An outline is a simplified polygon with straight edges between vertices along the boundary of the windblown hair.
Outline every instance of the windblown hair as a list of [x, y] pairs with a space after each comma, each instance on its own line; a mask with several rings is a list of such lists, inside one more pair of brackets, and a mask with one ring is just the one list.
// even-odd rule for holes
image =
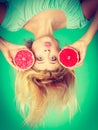
[[33, 67], [28, 70], [24, 71], [17, 72], [16, 82], [15, 87], [16, 85], [16, 99], [21, 111], [24, 116], [25, 120], [25, 123], [29, 123], [33, 125], [38, 125], [42, 120], [47, 113], [48, 108], [51, 106], [54, 108], [58, 108], [56, 109], [60, 112], [65, 110], [64, 109], [68, 106], [70, 114], [73, 114], [74, 110], [75, 111], [77, 104], [75, 90], [74, 82], [75, 80], [75, 75], [73, 70], [69, 70], [61, 66], [59, 66], [59, 68], [53, 71], [45, 70], [44, 71], [40, 70], [37, 69]]

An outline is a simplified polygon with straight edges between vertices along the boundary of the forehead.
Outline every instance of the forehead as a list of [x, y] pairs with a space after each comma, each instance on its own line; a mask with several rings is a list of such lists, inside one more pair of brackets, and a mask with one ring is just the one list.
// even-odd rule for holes
[[48, 70], [52, 71], [58, 69], [60, 65], [59, 64], [58, 62], [54, 64], [49, 63], [45, 63], [41, 64], [35, 63], [34, 66], [36, 68], [39, 70]]

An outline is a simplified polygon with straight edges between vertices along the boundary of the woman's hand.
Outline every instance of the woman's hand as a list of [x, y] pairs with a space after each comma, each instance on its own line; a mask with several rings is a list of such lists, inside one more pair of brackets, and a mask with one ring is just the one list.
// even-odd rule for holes
[[16, 66], [15, 65], [13, 60], [18, 50], [23, 49], [27, 49], [26, 46], [13, 44], [10, 43], [1, 38], [0, 39], [0, 49], [5, 57], [9, 64], [17, 70], [18, 70], [20, 69]]
[[[78, 67], [82, 65], [85, 57], [88, 45], [89, 44], [86, 44], [85, 40], [81, 40], [81, 39], [77, 41], [71, 45], [69, 45], [78, 51], [80, 56], [80, 60], [74, 67], [74, 68]], [[72, 67], [72, 69], [73, 69], [73, 68]]]

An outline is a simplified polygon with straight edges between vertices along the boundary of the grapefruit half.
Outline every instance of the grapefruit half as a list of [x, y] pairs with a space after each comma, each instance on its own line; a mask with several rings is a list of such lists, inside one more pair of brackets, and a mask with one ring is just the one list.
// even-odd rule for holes
[[80, 59], [79, 54], [79, 52], [75, 49], [71, 47], [66, 47], [62, 49], [59, 53], [58, 60], [59, 58], [59, 63], [65, 67], [67, 68], [72, 67], [74, 67], [75, 66], [78, 61], [79, 63], [79, 57]]
[[23, 70], [27, 70], [27, 69], [31, 68], [34, 63], [35, 60], [34, 57], [33, 53], [27, 49], [21, 49], [23, 50], [19, 50], [16, 54], [14, 58], [14, 62], [16, 66], [17, 66], [21, 69]]

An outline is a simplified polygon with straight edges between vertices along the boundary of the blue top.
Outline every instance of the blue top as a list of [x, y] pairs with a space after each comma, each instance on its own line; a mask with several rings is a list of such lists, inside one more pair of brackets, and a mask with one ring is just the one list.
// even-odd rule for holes
[[6, 29], [10, 31], [16, 31], [22, 28], [26, 22], [32, 18], [35, 15], [42, 11], [52, 9], [57, 9], [62, 10], [65, 14], [67, 22], [66, 28], [70, 28], [72, 29], [77, 28], [81, 28], [85, 26], [88, 22], [88, 21], [84, 16], [81, 8], [80, 1], [78, 0], [7, 0], [8, 2], [8, 7], [6, 15], [3, 22], [1, 26]]

